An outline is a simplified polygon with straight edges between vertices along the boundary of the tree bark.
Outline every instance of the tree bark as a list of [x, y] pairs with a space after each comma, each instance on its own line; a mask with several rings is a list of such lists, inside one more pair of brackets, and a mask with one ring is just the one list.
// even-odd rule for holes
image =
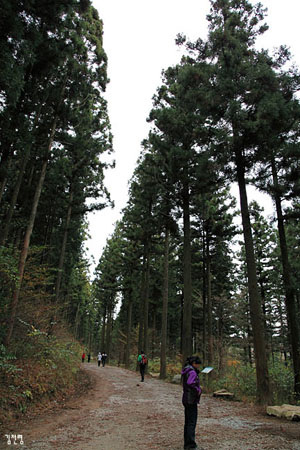
[[7, 160], [7, 168], [6, 173], [2, 178], [1, 182], [0, 183], [0, 202], [1, 204], [2, 200], [6, 185], [7, 181], [7, 175], [6, 175], [10, 167], [12, 158], [10, 155], [8, 162]]
[[128, 293], [128, 301], [127, 322], [127, 336], [125, 354], [125, 368], [129, 370], [130, 364], [130, 356], [131, 338], [132, 318], [132, 312], [133, 306], [131, 289]]
[[55, 294], [56, 303], [58, 304], [59, 303], [59, 299], [61, 283], [65, 256], [66, 251], [66, 247], [68, 235], [69, 227], [71, 219], [73, 200], [73, 193], [72, 186], [71, 184], [70, 189], [69, 203], [68, 205], [66, 221], [65, 225], [63, 238], [60, 255], [58, 270], [56, 283]]
[[105, 343], [106, 337], [106, 309], [105, 307], [103, 314], [103, 319], [101, 333], [101, 347], [100, 351], [103, 352], [104, 352]]
[[10, 316], [8, 322], [8, 329], [5, 341], [6, 346], [9, 346], [13, 331], [14, 327], [17, 307], [22, 283], [24, 274], [26, 260], [28, 255], [30, 240], [32, 233], [36, 216], [39, 201], [45, 177], [48, 160], [48, 156], [51, 150], [55, 134], [58, 117], [56, 115], [53, 121], [52, 127], [49, 140], [47, 151], [43, 162], [39, 179], [35, 192], [34, 199], [33, 198], [32, 208], [23, 243], [23, 247], [21, 251], [19, 262], [18, 271], [18, 284], [15, 285], [11, 306]]
[[166, 371], [166, 361], [167, 339], [167, 329], [168, 307], [168, 299], [169, 277], [169, 241], [170, 231], [167, 225], [165, 231], [164, 260], [163, 283], [162, 315], [161, 342], [160, 368], [160, 378], [165, 379], [167, 374]]
[[296, 302], [296, 297], [291, 276], [291, 269], [289, 261], [288, 250], [286, 239], [283, 215], [281, 203], [281, 199], [278, 193], [278, 181], [277, 172], [274, 159], [272, 161], [272, 172], [274, 188], [274, 198], [276, 207], [278, 228], [283, 274], [283, 280], [285, 292], [286, 306], [292, 352], [294, 375], [294, 391], [297, 398], [300, 398], [300, 344], [299, 319], [299, 313]]
[[112, 305], [109, 305], [108, 310], [107, 323], [106, 338], [105, 342], [106, 342], [104, 351], [105, 351], [106, 355], [107, 353], [109, 358], [110, 356], [111, 344], [112, 326]]
[[207, 359], [206, 342], [207, 335], [206, 331], [207, 313], [207, 286], [206, 265], [205, 263], [206, 259], [206, 255], [205, 236], [205, 232], [203, 229], [202, 239], [202, 243], [203, 263], [202, 276], [203, 282], [202, 287], [203, 309], [203, 331], [202, 348], [202, 352], [203, 364], [206, 364]]
[[265, 344], [265, 336], [262, 315], [262, 305], [258, 287], [256, 266], [254, 250], [248, 203], [245, 178], [244, 161], [241, 149], [235, 148], [237, 178], [239, 189], [243, 231], [244, 237], [248, 283], [251, 323], [252, 327], [256, 367], [257, 393], [257, 401], [261, 404], [268, 404], [271, 399], [271, 395], [269, 383], [269, 377], [266, 353]]
[[182, 342], [183, 364], [187, 357], [191, 356], [192, 352], [192, 296], [191, 263], [191, 242], [190, 219], [190, 197], [187, 177], [183, 189], [183, 215], [184, 237], [183, 259], [184, 285], [183, 324], [183, 334]]
[[147, 236], [144, 248], [143, 274], [142, 300], [143, 308], [143, 351], [147, 354], [149, 350], [149, 338], [148, 334], [149, 320], [149, 283], [150, 261], [150, 248], [149, 239]]
[[7, 215], [5, 219], [5, 226], [0, 241], [0, 245], [4, 245], [7, 239], [9, 234], [10, 226], [13, 215], [21, 186], [27, 163], [29, 158], [29, 154], [30, 154], [29, 148], [27, 148], [24, 157], [23, 157], [21, 165], [18, 176], [17, 181], [14, 188], [12, 197]]
[[207, 272], [207, 327], [208, 349], [208, 364], [210, 367], [213, 363], [213, 343], [212, 310], [212, 305], [211, 282], [211, 265], [210, 250], [208, 232], [207, 235], [206, 250]]
[[[31, 143], [27, 142], [25, 144], [25, 150], [24, 155], [21, 162], [19, 171], [17, 181], [14, 188], [12, 198], [10, 204], [9, 210], [5, 219], [5, 226], [2, 235], [0, 239], [0, 245], [4, 245], [8, 237], [11, 222], [17, 201], [22, 182], [23, 178], [29, 158], [31, 150]], [[35, 118], [33, 126], [34, 130], [39, 120], [41, 109], [41, 105], [40, 105]], [[0, 203], [2, 196], [2, 191], [0, 197]], [[33, 136], [31, 136], [31, 141], [33, 140]]]

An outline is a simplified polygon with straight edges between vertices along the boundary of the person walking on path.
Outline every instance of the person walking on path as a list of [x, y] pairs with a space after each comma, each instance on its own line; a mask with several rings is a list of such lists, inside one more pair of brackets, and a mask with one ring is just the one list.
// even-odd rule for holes
[[98, 366], [99, 367], [100, 367], [102, 356], [101, 352], [99, 352], [97, 356]]
[[198, 448], [195, 439], [195, 432], [197, 421], [198, 409], [198, 405], [202, 391], [200, 386], [199, 373], [199, 369], [201, 362], [200, 358], [197, 356], [190, 356], [187, 360], [181, 373], [183, 384], [183, 392], [182, 401], [185, 411], [184, 438], [184, 449]]
[[143, 350], [142, 350], [139, 356], [138, 357], [138, 362], [140, 369], [141, 378], [141, 382], [144, 382], [144, 377], [146, 366], [148, 362], [147, 358]]
[[83, 352], [82, 355], [82, 363], [84, 363], [85, 359], [85, 352]]
[[102, 366], [105, 367], [106, 359], [107, 359], [107, 355], [104, 351], [104, 353], [102, 353]]

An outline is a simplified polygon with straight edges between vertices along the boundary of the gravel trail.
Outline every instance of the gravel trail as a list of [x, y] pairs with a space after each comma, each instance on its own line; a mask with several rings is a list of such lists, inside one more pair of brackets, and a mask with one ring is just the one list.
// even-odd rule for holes
[[[28, 422], [17, 425], [15, 429], [6, 430], [1, 434], [0, 449], [19, 448], [26, 450], [104, 450], [183, 449], [183, 408], [181, 404], [181, 386], [171, 384], [146, 376], [145, 382], [141, 383], [138, 373], [111, 366], [99, 367], [92, 363], [83, 366], [92, 378], [92, 388], [83, 396], [66, 402], [63, 408], [58, 407], [54, 412], [46, 412]], [[207, 450], [261, 450], [265, 449], [280, 450], [300, 450], [300, 424], [267, 416], [261, 409], [237, 402], [220, 400], [203, 394], [198, 412], [198, 421], [196, 433], [199, 448]], [[8, 445], [5, 434], [23, 435], [24, 444]]]

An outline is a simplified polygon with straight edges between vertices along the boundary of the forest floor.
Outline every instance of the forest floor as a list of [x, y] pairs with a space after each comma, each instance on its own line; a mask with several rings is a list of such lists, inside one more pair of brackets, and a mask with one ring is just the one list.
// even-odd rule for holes
[[[19, 448], [30, 450], [119, 450], [166, 449], [178, 450], [183, 448], [183, 427], [184, 417], [181, 396], [182, 387], [147, 376], [142, 384], [138, 373], [115, 367], [109, 366], [99, 368], [95, 363], [84, 364], [84, 370], [88, 375], [90, 387], [83, 395], [70, 399], [61, 405], [9, 426], [0, 433], [0, 449]], [[198, 421], [196, 433], [199, 448], [209, 450], [252, 450], [257, 449], [300, 450], [300, 427], [298, 423], [267, 416], [264, 409], [238, 402], [217, 399], [209, 395], [202, 395], [198, 411]], [[6, 435], [22, 435], [24, 444], [8, 445]]]

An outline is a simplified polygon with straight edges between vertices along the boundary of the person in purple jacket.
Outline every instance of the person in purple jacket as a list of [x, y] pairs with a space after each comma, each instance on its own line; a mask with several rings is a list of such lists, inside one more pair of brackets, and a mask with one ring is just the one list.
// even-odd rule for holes
[[197, 356], [190, 356], [187, 360], [181, 374], [182, 375], [183, 391], [182, 402], [185, 409], [184, 439], [184, 449], [198, 448], [195, 439], [195, 432], [197, 421], [197, 416], [198, 412], [197, 408], [199, 403], [202, 390], [201, 391], [199, 376], [199, 369], [201, 362], [200, 358]]

